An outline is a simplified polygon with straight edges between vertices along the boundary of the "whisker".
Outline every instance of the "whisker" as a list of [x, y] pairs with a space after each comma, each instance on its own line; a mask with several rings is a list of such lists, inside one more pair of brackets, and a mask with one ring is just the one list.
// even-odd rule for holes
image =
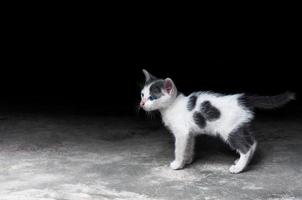
[[139, 105], [138, 107], [137, 105], [136, 110], [137, 115], [139, 115], [141, 109]]
[[150, 111], [146, 112], [146, 113], [149, 118], [149, 119], [153, 120], [155, 117], [154, 113]]

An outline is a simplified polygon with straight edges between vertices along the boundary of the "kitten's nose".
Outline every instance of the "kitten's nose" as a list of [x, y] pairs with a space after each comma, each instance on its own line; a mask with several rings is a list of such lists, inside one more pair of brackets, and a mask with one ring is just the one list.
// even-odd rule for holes
[[143, 107], [145, 103], [146, 102], [142, 101], [140, 103], [140, 107]]

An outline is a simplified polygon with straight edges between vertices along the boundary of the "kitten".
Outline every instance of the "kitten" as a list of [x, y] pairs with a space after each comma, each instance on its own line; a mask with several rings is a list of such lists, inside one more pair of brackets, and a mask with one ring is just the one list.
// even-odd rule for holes
[[169, 78], [163, 79], [159, 79], [149, 73], [145, 70], [143, 70], [145, 77], [145, 84], [141, 92], [141, 98], [140, 107], [147, 111], [159, 110], [161, 114], [163, 122], [175, 136], [175, 160], [171, 162], [170, 167], [175, 170], [183, 168], [187, 164], [192, 163], [193, 159], [195, 135], [200, 134], [207, 134], [215, 136], [219, 136], [232, 148], [238, 152], [240, 156], [230, 168], [229, 171], [232, 173], [238, 173], [242, 172], [251, 160], [256, 149], [257, 145], [253, 132], [250, 129], [250, 124], [254, 117], [253, 108], [262, 108], [269, 109], [278, 107], [283, 105], [296, 97], [294, 93], [288, 92], [274, 96], [250, 96], [243, 94], [225, 95], [208, 92], [196, 92], [186, 96], [178, 92], [174, 82]]

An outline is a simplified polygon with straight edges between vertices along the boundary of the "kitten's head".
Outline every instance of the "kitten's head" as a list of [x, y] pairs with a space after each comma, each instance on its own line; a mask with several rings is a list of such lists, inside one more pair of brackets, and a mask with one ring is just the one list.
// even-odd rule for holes
[[141, 98], [140, 107], [144, 109], [146, 111], [151, 111], [156, 110], [163, 109], [169, 106], [175, 99], [177, 95], [177, 89], [174, 84], [172, 80], [169, 78], [163, 79], [159, 79], [152, 75], [144, 69], [143, 68], [143, 72], [145, 76], [145, 84], [141, 92]]

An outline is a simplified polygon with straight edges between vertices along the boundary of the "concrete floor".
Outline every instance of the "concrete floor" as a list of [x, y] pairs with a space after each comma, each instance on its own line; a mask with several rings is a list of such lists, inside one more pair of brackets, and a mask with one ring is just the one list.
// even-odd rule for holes
[[157, 123], [139, 118], [131, 117], [106, 117], [86, 115], [77, 116], [73, 115], [19, 114], [7, 114], [1, 116], [0, 125], [0, 200], [32, 199], [47, 200], [81, 200], [92, 199], [109, 200], [113, 199], [126, 200], [151, 200], [222, 199], [276, 199], [287, 199], [291, 200], [302, 199], [302, 118], [291, 119], [287, 118], [282, 119], [258, 118], [255, 122], [259, 144], [255, 158], [246, 172], [236, 175], [229, 173], [228, 169], [235, 159], [237, 155], [217, 139], [206, 137], [198, 137], [195, 162], [183, 170], [173, 171], [167, 166], [173, 159], [173, 137]]

